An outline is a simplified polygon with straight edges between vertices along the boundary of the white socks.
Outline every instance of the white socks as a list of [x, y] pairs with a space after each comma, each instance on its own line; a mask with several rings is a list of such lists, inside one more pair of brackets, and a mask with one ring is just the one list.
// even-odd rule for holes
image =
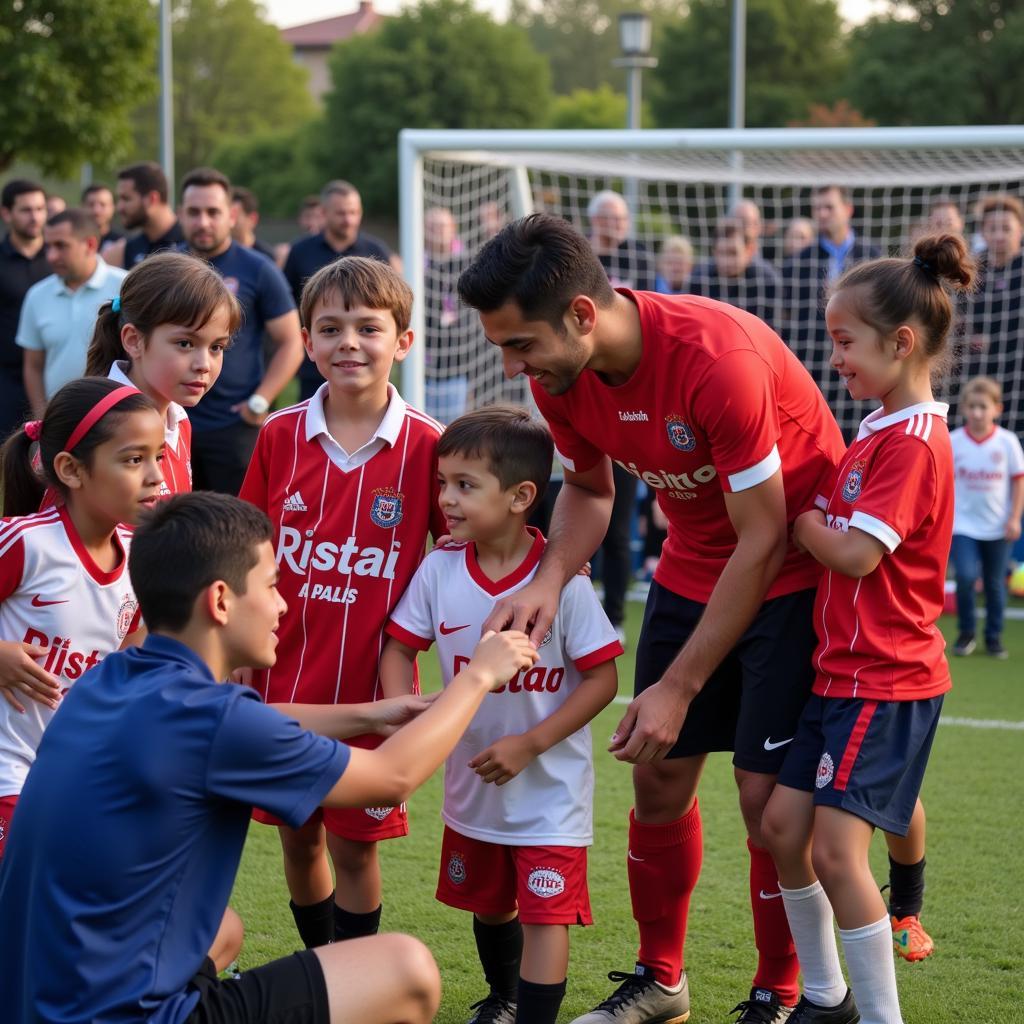
[[839, 930], [850, 979], [850, 985], [860, 1013], [862, 1024], [903, 1024], [898, 998], [892, 943], [890, 917], [886, 916], [875, 923], [855, 929]]
[[[847, 988], [841, 969], [833, 926], [832, 908], [819, 880], [802, 889], [792, 890], [780, 887], [803, 976], [804, 994], [809, 1001], [821, 1007], [833, 1007], [841, 1003], [846, 994]], [[890, 967], [892, 958], [890, 949], [889, 953]]]

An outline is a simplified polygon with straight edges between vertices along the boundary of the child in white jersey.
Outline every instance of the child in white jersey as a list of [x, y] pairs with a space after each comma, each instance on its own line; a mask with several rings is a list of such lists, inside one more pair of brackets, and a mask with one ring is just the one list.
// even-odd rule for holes
[[[0, 521], [0, 694], [5, 699], [0, 704], [0, 857], [9, 828], [10, 818], [44, 730], [66, 690], [107, 654], [132, 641], [139, 626], [137, 605], [126, 567], [130, 533], [119, 524], [132, 523], [159, 498], [164, 440], [161, 419], [151, 400], [136, 389], [104, 378], [85, 378], [67, 383], [51, 398], [42, 420], [28, 423], [7, 438], [2, 454], [4, 511], [8, 517]], [[37, 512], [45, 484], [63, 496], [63, 505]], [[38, 441], [43, 480], [31, 466], [30, 449]]]
[[[592, 923], [586, 879], [586, 847], [592, 843], [593, 774], [588, 723], [612, 700], [618, 686], [614, 660], [623, 650], [586, 577], [577, 576], [562, 591], [557, 616], [539, 651], [537, 664], [488, 697], [446, 763], [443, 818], [445, 823], [437, 896], [441, 902], [473, 912], [475, 941], [490, 990], [470, 1020], [479, 1024], [554, 1024], [565, 990], [569, 948], [568, 925]], [[448, 427], [437, 446], [440, 501], [452, 542], [427, 556], [391, 617], [379, 671], [385, 696], [412, 691], [415, 655], [436, 640], [445, 685], [463, 668], [496, 601], [526, 585], [534, 574], [544, 546], [543, 536], [526, 526], [526, 518], [547, 487], [554, 447], [548, 428], [521, 409], [490, 406], [459, 418]]]
[[951, 432], [955, 475], [954, 525], [951, 555], [957, 587], [958, 636], [952, 653], [967, 657], [976, 649], [974, 589], [980, 572], [985, 594], [985, 641], [987, 654], [1003, 660], [1009, 655], [1002, 643], [1003, 616], [1005, 607], [1007, 562], [1010, 546], [1021, 536], [1021, 517], [1024, 510], [1024, 452], [1017, 436], [996, 423], [1003, 410], [1001, 384], [989, 377], [976, 377], [967, 382], [961, 394], [961, 409], [966, 425]]

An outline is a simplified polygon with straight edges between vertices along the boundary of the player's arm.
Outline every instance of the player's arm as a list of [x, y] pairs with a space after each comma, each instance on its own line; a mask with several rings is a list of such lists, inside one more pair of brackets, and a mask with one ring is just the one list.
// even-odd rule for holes
[[605, 455], [594, 467], [582, 472], [565, 469], [564, 482], [555, 504], [545, 549], [533, 581], [510, 597], [497, 602], [484, 626], [484, 630], [511, 628], [530, 632], [531, 639], [538, 647], [554, 619], [562, 589], [600, 546], [609, 524], [614, 496], [614, 486], [610, 459]]
[[273, 704], [269, 705], [282, 714], [295, 719], [304, 729], [331, 738], [341, 740], [360, 735], [390, 735], [431, 706], [436, 695], [425, 696], [409, 694], [368, 703], [339, 705], [295, 704]]
[[1010, 510], [1005, 531], [1006, 540], [1015, 541], [1021, 536], [1021, 519], [1024, 514], [1024, 475], [1018, 475], [1011, 480], [1011, 495]]
[[348, 767], [322, 803], [329, 807], [384, 805], [395, 806], [402, 802], [434, 772], [452, 750], [488, 692], [505, 683], [520, 670], [529, 668], [538, 657], [525, 634], [517, 632], [486, 633], [465, 669], [458, 673], [432, 703], [431, 707], [374, 750], [352, 748]]
[[44, 349], [34, 349], [24, 348], [23, 353], [23, 380], [30, 407], [34, 416], [41, 419], [44, 413], [46, 405], [46, 398], [44, 384], [44, 371], [46, 359], [46, 353]]
[[637, 764], [661, 759], [675, 743], [690, 704], [717, 666], [722, 662], [753, 620], [784, 561], [787, 541], [787, 515], [781, 468], [759, 484], [737, 492], [723, 492], [727, 513], [738, 541], [710, 595], [705, 610], [691, 636], [657, 684], [642, 692], [630, 705], [612, 737], [610, 748], [618, 759]]
[[874, 572], [886, 551], [885, 546], [876, 537], [852, 526], [845, 532], [829, 527], [824, 513], [819, 509], [814, 509], [800, 515], [794, 522], [793, 539], [797, 547], [807, 552], [821, 564], [827, 568], [853, 578], [860, 578]]
[[[303, 361], [304, 353], [298, 313], [293, 309], [284, 314], [266, 321], [265, 330], [274, 351], [266, 367], [265, 375], [254, 391], [272, 403], [296, 374]], [[244, 403], [234, 408], [245, 421], [258, 426], [265, 417], [254, 415]]]
[[581, 682], [563, 704], [547, 718], [522, 734], [505, 736], [475, 756], [468, 764], [486, 783], [505, 784], [515, 777], [533, 760], [592, 721], [613, 699], [617, 691], [617, 673], [614, 660], [609, 660], [582, 673]]
[[380, 659], [379, 671], [382, 693], [385, 698], [395, 697], [414, 693], [414, 672], [417, 650], [393, 637], [388, 637]]

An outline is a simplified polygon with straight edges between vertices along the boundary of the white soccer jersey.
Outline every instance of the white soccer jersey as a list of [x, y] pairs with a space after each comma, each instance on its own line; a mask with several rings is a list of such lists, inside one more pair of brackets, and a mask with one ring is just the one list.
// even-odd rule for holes
[[963, 426], [951, 432], [955, 478], [954, 522], [953, 533], [984, 541], [997, 540], [1004, 537], [1010, 509], [1011, 481], [1024, 475], [1024, 452], [1017, 435], [997, 425], [985, 439], [975, 440]]
[[[516, 778], [501, 787], [484, 783], [467, 762], [503, 736], [524, 733], [552, 715], [581, 682], [581, 672], [620, 656], [623, 648], [596, 598], [589, 579], [577, 575], [562, 591], [558, 612], [535, 665], [486, 698], [446, 763], [443, 820], [454, 830], [469, 837], [497, 844], [587, 846], [593, 842], [592, 811], [594, 781], [589, 727], [584, 727], [532, 761]], [[524, 587], [534, 576], [545, 542], [538, 532], [529, 555], [516, 571], [498, 582], [488, 579], [479, 567], [472, 543], [435, 549], [422, 563], [388, 623], [387, 632], [407, 645], [425, 651], [436, 638], [445, 686], [469, 662], [485, 621], [496, 601]]]
[[[129, 578], [126, 561], [131, 531], [119, 528], [116, 535], [123, 553], [118, 566], [109, 573], [101, 570], [86, 551], [64, 507], [51, 508], [29, 516], [0, 520], [0, 640], [34, 643], [50, 650], [40, 663], [61, 682], [64, 692], [109, 653], [118, 649], [125, 637], [139, 626], [138, 605]], [[0, 797], [20, 793], [44, 731], [55, 711], [19, 693], [25, 714], [17, 712], [5, 701], [0, 701]]]

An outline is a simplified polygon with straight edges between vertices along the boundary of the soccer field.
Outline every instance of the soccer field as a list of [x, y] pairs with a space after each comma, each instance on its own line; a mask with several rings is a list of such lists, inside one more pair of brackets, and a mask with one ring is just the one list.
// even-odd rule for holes
[[[1021, 849], [1024, 808], [1020, 770], [1024, 748], [1024, 621], [1009, 621], [1004, 638], [1011, 660], [997, 663], [981, 654], [952, 661], [954, 690], [948, 695], [922, 793], [928, 815], [928, 885], [924, 918], [938, 951], [922, 964], [896, 963], [906, 1024], [1002, 1023], [1024, 1019], [1024, 854]], [[701, 792], [705, 847], [703, 872], [691, 905], [687, 955], [692, 1001], [691, 1024], [727, 1020], [730, 1008], [747, 996], [755, 961], [747, 887], [747, 856], [728, 754], [710, 757]], [[567, 1021], [590, 1008], [612, 989], [605, 976], [609, 970], [632, 970], [637, 938], [630, 914], [624, 858], [626, 816], [631, 803], [630, 769], [603, 752], [623, 708], [613, 703], [593, 724], [597, 781], [594, 843], [588, 869], [595, 927], [573, 929], [569, 985], [560, 1020]], [[410, 805], [411, 836], [381, 844], [384, 879], [383, 929], [414, 933], [432, 949], [442, 972], [445, 993], [437, 1021], [452, 1024], [468, 1020], [468, 1005], [485, 995], [468, 914], [439, 905], [434, 899], [440, 833], [441, 772], [417, 793]], [[289, 910], [276, 831], [263, 825], [252, 825], [232, 902], [247, 926], [243, 969], [291, 952], [299, 945]], [[620, 695], [631, 693], [634, 648], [643, 607], [629, 604], [630, 651], [619, 661]], [[879, 883], [887, 880], [885, 843], [877, 837], [872, 856]], [[431, 652], [420, 658], [426, 690], [438, 686], [436, 663]], [[955, 622], [948, 617], [941, 621], [949, 640]]]

